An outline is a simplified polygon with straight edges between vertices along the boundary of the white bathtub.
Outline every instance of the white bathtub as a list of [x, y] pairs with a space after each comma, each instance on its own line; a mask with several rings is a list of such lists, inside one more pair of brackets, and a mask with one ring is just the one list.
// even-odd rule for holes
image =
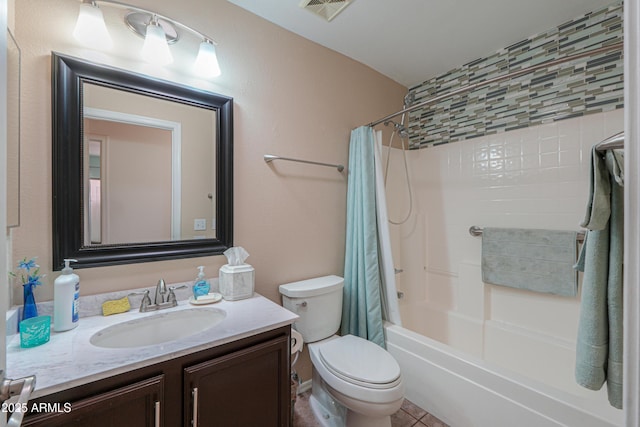
[[517, 375], [488, 366], [486, 362], [461, 352], [441, 343], [396, 325], [387, 324], [385, 328], [387, 337], [387, 348], [400, 364], [406, 388], [406, 397], [416, 404], [453, 427], [535, 427], [558, 426], [581, 427], [623, 427], [623, 412], [608, 407], [604, 404], [594, 406], [593, 402]]

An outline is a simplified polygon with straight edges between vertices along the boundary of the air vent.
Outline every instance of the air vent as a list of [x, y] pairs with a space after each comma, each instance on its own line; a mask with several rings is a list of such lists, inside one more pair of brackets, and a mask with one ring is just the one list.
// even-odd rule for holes
[[331, 21], [354, 0], [303, 0], [300, 4], [300, 8], [304, 8], [317, 15], [323, 18], [327, 21]]

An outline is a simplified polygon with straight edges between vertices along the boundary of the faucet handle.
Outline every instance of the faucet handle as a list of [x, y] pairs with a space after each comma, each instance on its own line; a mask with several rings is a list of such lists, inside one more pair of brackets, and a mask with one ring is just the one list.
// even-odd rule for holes
[[127, 295], [130, 296], [137, 296], [141, 295], [145, 296], [149, 296], [150, 291], [151, 290], [147, 289], [143, 291], [137, 291], [131, 292]]
[[129, 293], [129, 296], [132, 296], [143, 295], [140, 306], [140, 311], [142, 312], [146, 310], [148, 306], [152, 305], [149, 293], [150, 295], [150, 290], [147, 289], [147, 290], [136, 292]]
[[177, 286], [169, 287], [169, 294], [167, 298], [167, 302], [169, 302], [173, 303], [173, 302], [177, 303], [177, 300], [174, 291], [178, 289], [181, 289], [189, 287], [186, 285], [179, 285], [181, 286]]

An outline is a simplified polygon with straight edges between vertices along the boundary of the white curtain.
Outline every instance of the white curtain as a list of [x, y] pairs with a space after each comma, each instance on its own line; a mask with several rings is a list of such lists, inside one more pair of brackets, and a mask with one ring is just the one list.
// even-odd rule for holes
[[399, 326], [402, 325], [398, 302], [395, 278], [395, 272], [391, 247], [385, 189], [383, 172], [382, 151], [382, 132], [377, 130], [376, 135], [375, 154], [376, 200], [380, 265], [382, 279], [381, 288], [382, 312], [383, 318]]

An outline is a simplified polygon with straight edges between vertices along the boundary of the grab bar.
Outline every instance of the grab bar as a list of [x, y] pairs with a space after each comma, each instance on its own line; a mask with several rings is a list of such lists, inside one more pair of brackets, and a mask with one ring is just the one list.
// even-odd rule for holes
[[[470, 226], [469, 231], [470, 235], [475, 236], [473, 237], [482, 236], [483, 232], [483, 228], [478, 226]], [[576, 240], [581, 243], [584, 242], [585, 236], [585, 231], [578, 231]]]
[[344, 166], [340, 164], [332, 164], [312, 161], [297, 159], [279, 156], [267, 154], [264, 155], [264, 160], [266, 163], [270, 163], [274, 160], [281, 160], [290, 161], [309, 164], [324, 166], [335, 168], [340, 172], [344, 171]]

